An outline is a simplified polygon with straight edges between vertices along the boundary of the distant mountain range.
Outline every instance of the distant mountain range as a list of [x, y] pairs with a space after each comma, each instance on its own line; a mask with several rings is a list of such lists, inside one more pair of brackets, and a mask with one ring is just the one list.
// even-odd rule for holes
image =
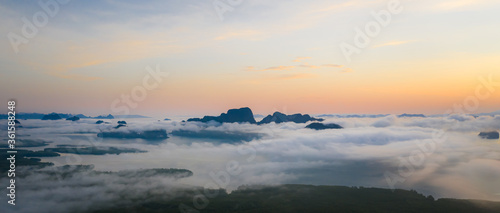
[[190, 122], [195, 121], [201, 122], [205, 122], [214, 121], [221, 123], [243, 123], [247, 122], [248, 123], [255, 124], [256, 122], [254, 118], [253, 113], [251, 109], [247, 107], [243, 107], [245, 108], [235, 109], [231, 109], [226, 112], [228, 113], [223, 113], [218, 116], [205, 116], [202, 118], [191, 118], [186, 121]]
[[[82, 114], [75, 114], [55, 113], [62, 119], [77, 117], [81, 119], [115, 119], [113, 118], [122, 119], [151, 118], [150, 117], [141, 115], [102, 115], [93, 117]], [[321, 115], [315, 115], [318, 117], [329, 118], [376, 118], [385, 117], [391, 114], [319, 114]], [[43, 117], [54, 113], [45, 114], [41, 113], [24, 113], [16, 113], [16, 119], [42, 119]], [[396, 115], [399, 117], [435, 117], [446, 116], [444, 115], [435, 115], [413, 114], [409, 114], [405, 113], [400, 115]], [[266, 120], [271, 119], [280, 122], [284, 117], [289, 116], [293, 116], [295, 115], [285, 115], [278, 112], [278, 114], [268, 115]], [[500, 110], [492, 112], [486, 113], [469, 114], [472, 116], [478, 117], [479, 116], [493, 116], [500, 115]], [[205, 121], [210, 120], [218, 120], [214, 118], [217, 116], [206, 116]], [[0, 114], [0, 119], [7, 119], [9, 115], [5, 114]], [[251, 117], [258, 118], [264, 118], [265, 116], [258, 114], [256, 114]], [[252, 123], [249, 115], [247, 122]], [[299, 116], [295, 116], [296, 117], [309, 116], [306, 114]], [[201, 121], [204, 119], [202, 118], [197, 121]], [[198, 120], [198, 119], [194, 119], [190, 121]]]
[[[323, 117], [342, 118], [376, 118], [385, 117], [390, 115], [392, 114], [319, 114], [321, 115], [317, 115], [317, 117]], [[431, 115], [419, 114], [412, 114], [404, 113], [396, 116], [401, 117], [423, 117], [421, 118], [429, 117], [436, 117], [449, 116], [446, 114], [435, 114]], [[468, 114], [475, 117], [484, 116], [493, 116], [500, 115], [500, 110], [498, 111], [497, 111], [486, 113]]]
[[305, 123], [311, 121], [322, 121], [325, 119], [319, 118], [314, 118], [308, 115], [309, 114], [303, 114], [305, 115], [299, 114], [288, 115], [278, 112], [276, 112], [272, 114], [274, 115], [269, 115], [262, 119], [258, 124], [266, 124], [274, 122], [275, 123], [291, 122], [298, 123]]
[[488, 113], [484, 113], [474, 114], [474, 116], [491, 116], [500, 115], [500, 110], [498, 111], [496, 111]]
[[301, 114], [299, 113], [291, 115], [288, 115], [278, 112], [273, 113], [273, 115], [269, 115], [264, 118], [259, 122], [256, 122], [253, 113], [251, 109], [247, 107], [244, 107], [239, 109], [231, 109], [226, 112], [228, 113], [223, 113], [218, 116], [205, 116], [202, 118], [191, 118], [186, 121], [190, 122], [194, 121], [201, 122], [208, 122], [213, 121], [221, 123], [243, 123], [258, 124], [281, 123], [285, 122], [304, 123], [311, 121], [323, 121], [324, 119], [319, 118], [314, 118], [306, 114]]
[[[83, 115], [85, 114], [73, 114], [57, 113], [53, 112], [53, 113], [46, 114], [38, 113], [16, 113], [16, 119], [32, 119], [53, 120], [66, 119], [70, 118], [77, 117], [81, 119], [116, 119], [114, 118], [120, 119], [129, 118], [127, 119], [138, 118], [150, 118], [150, 117], [139, 115], [102, 115], [94, 117]], [[9, 115], [5, 114], [0, 114], [0, 119], [7, 119]]]

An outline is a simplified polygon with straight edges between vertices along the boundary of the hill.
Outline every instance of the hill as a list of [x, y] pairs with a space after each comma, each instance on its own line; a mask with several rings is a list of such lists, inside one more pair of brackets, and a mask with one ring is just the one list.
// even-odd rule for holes
[[[169, 201], [156, 200], [129, 206], [96, 211], [100, 213], [109, 212], [253, 212], [258, 213], [295, 212], [354, 212], [358, 213], [367, 212], [373, 213], [382, 212], [395, 212], [399, 213], [412, 212], [450, 212], [473, 213], [487, 213], [500, 212], [500, 202], [496, 202], [472, 200], [442, 199], [435, 200], [432, 196], [425, 196], [412, 190], [394, 190], [373, 188], [334, 186], [290, 185], [280, 186], [242, 187], [230, 194], [220, 193], [215, 198], [208, 198], [205, 206], [203, 202], [198, 200], [198, 207], [203, 205], [204, 209], [196, 209], [193, 205], [193, 197], [180, 198]], [[178, 209], [182, 205], [182, 210]]]

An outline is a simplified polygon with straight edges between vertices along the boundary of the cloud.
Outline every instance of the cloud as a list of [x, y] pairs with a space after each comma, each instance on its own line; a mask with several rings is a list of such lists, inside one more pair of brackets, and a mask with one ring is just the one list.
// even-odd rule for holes
[[247, 71], [257, 71], [254, 69], [257, 69], [253, 66], [247, 66], [247, 68], [246, 66], [244, 70]]
[[333, 64], [323, 64], [325, 65], [321, 65], [325, 67], [329, 67], [342, 68], [343, 66], [344, 65]]
[[407, 40], [405, 41], [393, 41], [385, 43], [378, 45], [373, 46], [373, 48], [377, 48], [387, 46], [395, 46], [409, 43], [414, 42], [416, 41], [412, 40]]
[[310, 59], [312, 57], [298, 57], [292, 61], [295, 62], [301, 62], [301, 61], [306, 59]]
[[[204, 134], [209, 131], [230, 137], [241, 134], [252, 133], [263, 135], [247, 142], [235, 143], [208, 137], [186, 137], [171, 135], [169, 139], [155, 145], [141, 143], [137, 140], [103, 140], [99, 143], [147, 150], [147, 153], [94, 156], [81, 156], [83, 164], [94, 164], [96, 170], [105, 171], [131, 170], [141, 168], [184, 168], [195, 172], [192, 177], [176, 180], [166, 180], [159, 178], [131, 179], [110, 175], [81, 175], [70, 177], [60, 182], [33, 170], [20, 180], [24, 187], [19, 189], [23, 195], [19, 199], [28, 199], [30, 204], [19, 205], [23, 212], [30, 212], [31, 205], [47, 212], [58, 206], [57, 211], [66, 212], [113, 206], [137, 200], [146, 199], [145, 195], [164, 196], [178, 196], [176, 187], [191, 186], [203, 186], [209, 183], [214, 183], [209, 174], [224, 171], [228, 162], [237, 161], [242, 170], [242, 174], [231, 176], [227, 189], [231, 191], [244, 184], [279, 184], [288, 183], [345, 185], [388, 188], [384, 172], [398, 173], [402, 159], [418, 160], [415, 156], [425, 147], [435, 151], [426, 153], [421, 165], [415, 166], [413, 172], [396, 185], [397, 188], [412, 189], [437, 197], [444, 197], [500, 200], [497, 194], [500, 190], [498, 182], [499, 170], [500, 143], [495, 140], [483, 140], [476, 135], [482, 130], [500, 129], [500, 117], [483, 116], [475, 118], [467, 115], [449, 115], [420, 118], [402, 118], [392, 115], [383, 117], [347, 118], [338, 117], [326, 118], [325, 123], [338, 123], [345, 129], [317, 131], [303, 128], [308, 124], [287, 123], [258, 125], [230, 123], [213, 125], [194, 122], [159, 122], [153, 119], [135, 119], [127, 120], [130, 129], [164, 128], [169, 132], [183, 130]], [[24, 139], [35, 138], [53, 141], [51, 145], [66, 144], [86, 145], [87, 136], [93, 137], [102, 128], [108, 128], [114, 125], [95, 125], [93, 119], [83, 119], [78, 122], [30, 120], [23, 121], [24, 128], [19, 133]], [[434, 141], [434, 132], [444, 130], [447, 139], [433, 147], [428, 145]], [[67, 165], [66, 157], [44, 158], [44, 160]], [[292, 79], [297, 76], [290, 74], [281, 77]], [[1, 124], [0, 128], [5, 129], [5, 124]]]
[[301, 79], [312, 78], [316, 76], [316, 75], [308, 73], [297, 73], [299, 74], [282, 75], [273, 79], [278, 80], [284, 80]]
[[386, 127], [390, 126], [395, 122], [396, 118], [396, 116], [392, 115], [385, 117], [378, 120], [372, 124], [372, 126], [377, 127]]
[[124, 171], [117, 173], [107, 173], [105, 172], [97, 173], [92, 170], [93, 166], [71, 166], [67, 167], [49, 167], [41, 169], [31, 168], [23, 168], [19, 169], [18, 174], [23, 174], [23, 177], [17, 177], [18, 180], [22, 179], [22, 183], [23, 187], [16, 187], [16, 195], [24, 195], [16, 197], [16, 206], [8, 206], [3, 208], [3, 212], [90, 212], [101, 209], [117, 207], [121, 205], [137, 204], [137, 200], [145, 201], [160, 198], [168, 200], [173, 199], [180, 196], [187, 195], [187, 187], [177, 182], [178, 177], [172, 176], [165, 176], [151, 171], [144, 173], [140, 170], [134, 170]]
[[[277, 71], [288, 70], [292, 69], [296, 67], [311, 69], [320, 69], [324, 67], [329, 67], [340, 68], [344, 67], [343, 65], [333, 64], [324, 64], [320, 66], [307, 63], [303, 63], [303, 64], [295, 66], [286, 66], [280, 65], [282, 66], [276, 66], [270, 67], [263, 69], [259, 70], [257, 69], [253, 66], [248, 66], [243, 70], [250, 71]], [[301, 61], [305, 59], [309, 59], [312, 57], [298, 57], [292, 61], [295, 62], [303, 62]]]
[[300, 67], [305, 68], [316, 69], [320, 69], [321, 67], [322, 66], [310, 65], [307, 63], [304, 64], [297, 66]]
[[269, 67], [264, 69], [258, 70], [253, 66], [248, 66], [244, 69], [247, 71], [280, 71], [289, 70], [295, 68], [295, 66], [279, 66]]
[[353, 72], [354, 71], [350, 68], [345, 68], [340, 72], [347, 73]]
[[271, 67], [261, 70], [262, 71], [279, 71], [292, 69], [295, 67], [293, 66], [279, 66], [275, 67]]

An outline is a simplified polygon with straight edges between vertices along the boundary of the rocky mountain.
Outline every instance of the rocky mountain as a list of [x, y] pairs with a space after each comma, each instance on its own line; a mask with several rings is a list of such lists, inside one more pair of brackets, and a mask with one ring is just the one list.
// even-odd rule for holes
[[499, 133], [498, 131], [493, 131], [489, 132], [480, 132], [479, 136], [484, 139], [499, 139], [500, 134]]
[[58, 120], [62, 119], [60, 115], [56, 113], [53, 113], [45, 115], [42, 117], [42, 120]]
[[319, 118], [314, 118], [306, 114], [303, 115], [299, 113], [298, 114], [288, 115], [279, 112], [275, 112], [273, 115], [269, 115], [262, 119], [258, 124], [267, 124], [272, 122], [279, 123], [287, 122], [304, 123], [311, 121], [322, 121], [325, 119]]
[[91, 117], [83, 115], [84, 114], [78, 114], [74, 116], [77, 117], [81, 119], [87, 118], [91, 118]]
[[72, 117], [68, 118], [65, 120], [76, 121], [80, 120], [80, 118], [76, 116], [74, 116]]
[[305, 127], [306, 128], [318, 130], [333, 129], [342, 129], [343, 127], [337, 124], [331, 123], [333, 124], [326, 124], [315, 122], [310, 124]]
[[100, 115], [102, 116], [93, 117], [96, 119], [114, 119], [114, 116], [110, 114], [106, 115], [108, 116]]
[[[19, 112], [21, 113], [16, 113], [16, 118], [19, 119], [44, 119], [42, 118], [48, 114], [36, 113], [25, 113]], [[81, 114], [72, 115], [74, 114], [55, 113], [62, 119], [70, 118], [75, 116], [81, 118], [79, 119], [88, 118], [92, 118]], [[7, 119], [9, 115], [5, 114], [0, 114], [0, 119]], [[51, 114], [53, 114], [52, 112]]]
[[[42, 119], [45, 114], [39, 113], [25, 113], [19, 112], [21, 113], [16, 113], [16, 118], [19, 119]], [[6, 114], [0, 114], [0, 119], [8, 119], [8, 115]]]
[[205, 116], [202, 118], [191, 118], [186, 121], [190, 122], [195, 121], [201, 122], [205, 122], [214, 121], [222, 123], [248, 123], [255, 124], [256, 122], [253, 116], [253, 113], [251, 109], [247, 107], [243, 107], [245, 108], [235, 109], [231, 109], [226, 112], [228, 113], [223, 113], [219, 116]]

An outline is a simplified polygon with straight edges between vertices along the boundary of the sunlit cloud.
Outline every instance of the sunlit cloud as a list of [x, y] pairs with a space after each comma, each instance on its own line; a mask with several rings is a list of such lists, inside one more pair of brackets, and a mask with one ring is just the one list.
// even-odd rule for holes
[[246, 66], [244, 70], [247, 71], [256, 71], [254, 66], [247, 66], [247, 68]]
[[347, 73], [353, 72], [353, 69], [349, 68], [345, 68], [340, 72]]
[[253, 66], [248, 66], [244, 69], [247, 71], [280, 71], [289, 70], [295, 68], [295, 66], [279, 66], [269, 67], [264, 69], [258, 70]]
[[275, 67], [271, 67], [261, 70], [264, 71], [276, 71], [289, 70], [294, 68], [294, 66], [279, 66]]
[[311, 65], [307, 63], [305, 63], [303, 64], [298, 66], [298, 67], [307, 68], [316, 69], [320, 69], [321, 67], [322, 66]]
[[296, 74], [284, 75], [271, 78], [269, 79], [272, 80], [286, 80], [301, 79], [312, 78], [316, 76], [315, 74], [307, 73], [299, 73], [301, 74]]
[[300, 80], [298, 79], [308, 79], [312, 78], [317, 77], [317, 75], [312, 73], [295, 73], [291, 74], [273, 74], [265, 75], [261, 77], [256, 79], [246, 80], [244, 82], [252, 84], [260, 84], [268, 82], [277, 81]]
[[[343, 65], [333, 64], [314, 65], [312, 64], [306, 63], [302, 63], [302, 64], [294, 66], [287, 66], [283, 65], [270, 67], [263, 69], [257, 69], [256, 67], [252, 66], [248, 66], [243, 69], [246, 71], [277, 71], [290, 70], [296, 68], [316, 69], [320, 69], [328, 67], [336, 68], [340, 68], [344, 67]], [[295, 62], [301, 62], [301, 61], [306, 59], [310, 59], [312, 57], [298, 57], [292, 61]]]
[[260, 83], [268, 81], [279, 81], [290, 80], [303, 79], [312, 78], [316, 76], [315, 74], [309, 73], [299, 73], [295, 74], [290, 74], [272, 75], [268, 76], [253, 82], [258, 82]]
[[321, 66], [327, 67], [342, 68], [343, 66], [344, 65], [332, 64], [325, 64]]
[[295, 62], [301, 62], [301, 61], [306, 59], [310, 59], [312, 57], [298, 57], [292, 61]]

